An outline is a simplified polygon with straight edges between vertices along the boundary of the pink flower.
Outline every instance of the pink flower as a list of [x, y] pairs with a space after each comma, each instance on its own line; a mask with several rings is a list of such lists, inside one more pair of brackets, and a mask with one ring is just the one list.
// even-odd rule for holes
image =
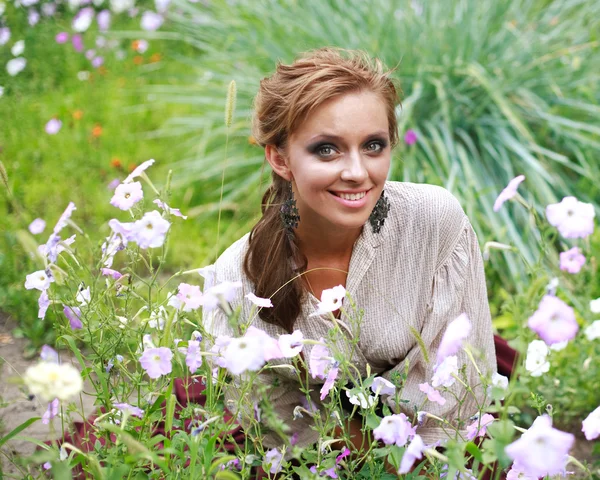
[[437, 354], [437, 364], [439, 364], [447, 357], [456, 354], [462, 346], [463, 341], [467, 338], [470, 333], [472, 326], [470, 321], [465, 313], [463, 313], [454, 320], [449, 323], [439, 346]]
[[169, 374], [172, 370], [172, 365], [171, 361], [173, 357], [171, 350], [165, 347], [159, 347], [157, 348], [149, 348], [145, 350], [140, 358], [140, 363], [150, 378], [156, 379], [163, 375]]
[[394, 395], [396, 389], [394, 385], [390, 382], [382, 377], [375, 377], [370, 387], [373, 392], [377, 395]]
[[185, 362], [193, 375], [202, 364], [202, 356], [200, 350], [200, 341], [189, 340], [186, 352], [186, 357]]
[[42, 419], [42, 423], [45, 424], [49, 424], [51, 419], [55, 418], [57, 416], [59, 408], [59, 402], [58, 398], [55, 398], [55, 399], [48, 403], [47, 411], [43, 414]]
[[565, 238], [583, 238], [588, 236], [593, 233], [595, 212], [593, 204], [580, 202], [573, 196], [563, 197], [563, 200], [557, 204], [551, 204], [546, 207], [546, 215], [548, 220], [551, 225], [556, 227], [561, 235]]
[[578, 273], [586, 262], [586, 258], [578, 247], [574, 247], [569, 250], [560, 253], [560, 269], [568, 272], [572, 274]]
[[472, 440], [476, 437], [480, 437], [485, 436], [487, 426], [492, 423], [495, 419], [492, 415], [488, 414], [484, 414], [480, 419], [475, 420], [472, 424], [467, 427], [467, 439]]
[[350, 450], [346, 447], [344, 447], [341, 452], [336, 458], [336, 465], [339, 465], [343, 459], [349, 456], [350, 456]]
[[524, 469], [518, 462], [514, 462], [506, 477], [507, 480], [539, 480], [539, 477], [536, 475], [529, 475]]
[[91, 63], [92, 65], [92, 67], [97, 68], [104, 64], [104, 58], [101, 56], [97, 56], [95, 57], [94, 57]]
[[7, 27], [2, 27], [4, 28], [0, 28], [0, 46], [5, 45], [9, 40], [11, 36], [11, 32], [9, 28]]
[[81, 35], [79, 34], [74, 34], [71, 39], [73, 47], [77, 52], [82, 52], [84, 49], [83, 39]]
[[574, 443], [575, 438], [572, 434], [560, 431], [552, 427], [552, 422], [549, 416], [545, 415], [537, 418], [529, 429], [516, 441], [505, 447], [505, 453], [523, 468], [523, 471], [530, 475], [541, 477], [549, 475], [556, 475], [564, 472], [568, 453]]
[[202, 293], [198, 285], [192, 285], [184, 283], [180, 283], [178, 287], [178, 291], [177, 298], [180, 301], [180, 305], [183, 307], [183, 311], [188, 312], [198, 309], [202, 305], [203, 297]]
[[119, 410], [133, 416], [138, 416], [136, 417], [142, 418], [144, 414], [144, 410], [138, 407], [136, 407], [126, 403], [115, 403], [113, 406]]
[[228, 303], [234, 300], [239, 289], [242, 288], [242, 282], [238, 281], [234, 282], [224, 281], [205, 290], [203, 304], [203, 308], [205, 312], [209, 312], [213, 310], [223, 301]]
[[45, 291], [42, 291], [38, 300], [38, 318], [43, 320], [45, 317], [48, 308], [50, 304], [50, 301], [47, 292], [47, 290], [43, 290]]
[[426, 394], [429, 401], [437, 403], [440, 405], [445, 405], [446, 401], [440, 394], [439, 392], [432, 387], [427, 383], [419, 384], [419, 390]]
[[143, 249], [160, 247], [164, 244], [165, 238], [171, 224], [167, 220], [163, 219], [159, 212], [155, 210], [154, 211], [145, 213], [142, 218], [134, 223], [132, 234], [134, 241]]
[[584, 433], [587, 440], [592, 440], [598, 438], [600, 435], [600, 406], [591, 412], [588, 416], [582, 423], [582, 432]]
[[283, 354], [280, 348], [278, 341], [270, 336], [264, 331], [253, 326], [250, 326], [245, 333], [244, 338], [256, 338], [260, 341], [262, 348], [262, 353], [265, 361], [269, 361], [275, 359], [282, 358]]
[[150, 11], [146, 11], [142, 14], [141, 23], [141, 29], [148, 31], [154, 31], [158, 29], [164, 23], [164, 18], [160, 15], [154, 12]]
[[143, 190], [140, 182], [132, 182], [134, 183], [121, 184], [117, 187], [113, 196], [110, 202], [110, 204], [122, 210], [129, 210], [138, 202], [143, 199]]
[[417, 141], [418, 139], [417, 135], [415, 131], [411, 129], [409, 129], [405, 134], [404, 139], [405, 143], [410, 146], [414, 145]]
[[43, 345], [40, 352], [40, 359], [45, 362], [55, 363], [59, 363], [59, 357], [57, 352], [51, 347], [47, 345]]
[[120, 184], [121, 183], [119, 179], [114, 179], [107, 185], [107, 189], [111, 191], [114, 191]]
[[66, 43], [69, 39], [69, 33], [65, 32], [59, 32], [55, 37], [55, 39], [56, 43], [61, 44], [62, 44]]
[[456, 379], [453, 375], [458, 375], [458, 360], [456, 356], [452, 355], [444, 359], [441, 364], [435, 367], [434, 373], [431, 384], [435, 389], [441, 386], [450, 387], [455, 383]]
[[506, 201], [513, 198], [517, 193], [517, 188], [525, 179], [525, 175], [519, 175], [511, 180], [505, 189], [500, 193], [495, 202], [493, 208], [496, 213]]
[[253, 293], [251, 292], [244, 296], [249, 300], [255, 305], [262, 308], [271, 308], [274, 306], [269, 298], [264, 298], [258, 297]]
[[158, 199], [156, 199], [152, 202], [157, 205], [162, 209], [170, 214], [184, 219], [184, 220], [188, 218], [187, 216], [182, 214], [179, 209], [169, 207], [166, 203]]
[[383, 441], [387, 445], [395, 445], [401, 447], [405, 445], [410, 438], [415, 436], [416, 427], [412, 427], [405, 414], [401, 413], [384, 417], [381, 421], [379, 426], [372, 431], [375, 439]]
[[579, 328], [575, 316], [573, 308], [569, 306], [557, 297], [550, 295], [545, 295], [542, 299], [537, 310], [528, 320], [528, 326], [541, 337], [547, 345], [550, 345], [574, 338]]
[[258, 371], [265, 363], [265, 357], [263, 351], [263, 346], [260, 337], [246, 336], [241, 338], [232, 338], [224, 349], [221, 354], [224, 360], [224, 365], [231, 374], [238, 375], [246, 371]]
[[29, 9], [28, 14], [28, 22], [30, 26], [34, 26], [38, 23], [40, 19], [40, 15], [38, 11], [32, 8], [33, 9]]
[[134, 178], [136, 178], [144, 173], [145, 170], [154, 164], [155, 160], [151, 159], [144, 162], [134, 169], [123, 182], [123, 183], [127, 183], [131, 182]]
[[81, 312], [80, 308], [76, 307], [71, 307], [64, 305], [63, 312], [65, 316], [66, 316], [70, 323], [71, 328], [74, 330], [84, 328], [81, 320]]
[[320, 391], [320, 400], [324, 400], [324, 398], [328, 395], [330, 391], [333, 387], [339, 371], [338, 367], [334, 367], [329, 369], [326, 379]]
[[62, 122], [55, 118], [53, 118], [47, 122], [45, 126], [45, 130], [47, 134], [52, 135], [53, 135], [57, 134], [60, 130], [62, 126]]
[[120, 279], [123, 275], [119, 272], [115, 270], [108, 268], [101, 268], [101, 274], [104, 276], [109, 276], [116, 280]]
[[103, 32], [107, 31], [110, 27], [111, 14], [110, 10], [104, 9], [97, 14], [96, 18], [99, 30]]
[[427, 448], [419, 435], [415, 435], [413, 439], [407, 448], [403, 455], [398, 473], [399, 474], [407, 474], [412, 467], [415, 461], [423, 457], [423, 451]]
[[298, 355], [302, 350], [304, 345], [303, 342], [304, 339], [303, 334], [300, 330], [296, 330], [291, 334], [284, 334], [280, 335], [278, 341], [281, 352], [284, 358], [292, 358]]
[[[311, 350], [309, 358], [309, 370], [312, 378], [317, 378], [325, 379], [325, 371], [330, 365], [332, 360], [330, 350], [325, 346], [317, 343]], [[324, 338], [320, 338], [318, 342], [324, 342]]]
[[31, 222], [28, 228], [31, 233], [35, 235], [40, 234], [43, 232], [46, 226], [46, 222], [42, 219], [41, 218], [37, 218]]
[[85, 53], [85, 55], [86, 59], [91, 60], [93, 59], [96, 53], [97, 52], [93, 49], [88, 49]]

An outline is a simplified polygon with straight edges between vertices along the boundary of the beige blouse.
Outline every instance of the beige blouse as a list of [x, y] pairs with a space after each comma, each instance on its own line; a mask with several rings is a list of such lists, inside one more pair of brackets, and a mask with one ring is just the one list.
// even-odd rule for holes
[[[367, 221], [353, 249], [345, 288], [358, 307], [365, 311], [360, 329], [343, 316], [339, 322], [348, 337], [358, 336], [358, 348], [353, 352], [352, 362], [365, 377], [368, 363], [371, 371], [389, 379], [395, 370], [403, 374], [408, 361], [408, 377], [401, 397], [408, 400], [399, 407], [410, 418], [414, 417], [415, 408], [429, 412], [454, 423], [459, 414], [457, 401], [448, 393], [441, 393], [446, 400], [444, 407], [426, 400], [426, 395], [419, 390], [419, 384], [431, 381], [438, 346], [448, 323], [465, 311], [474, 326], [467, 340], [473, 351], [480, 371], [487, 376], [496, 371], [496, 359], [482, 258], [476, 235], [457, 199], [446, 190], [438, 186], [400, 182], [386, 182], [385, 191], [392, 206], [381, 232], [375, 235]], [[312, 428], [313, 420], [307, 415], [299, 419], [293, 417], [294, 408], [302, 403], [302, 396], [294, 376], [283, 367], [260, 374], [260, 380], [272, 385], [275, 375], [280, 379], [269, 398], [282, 420], [289, 425], [291, 433], [298, 433], [298, 444], [304, 445], [318, 441], [319, 434]], [[242, 265], [248, 242], [248, 233], [228, 248], [215, 263], [215, 282], [242, 280], [243, 290], [233, 303], [234, 307], [241, 305], [241, 319], [249, 319], [253, 305], [242, 296], [254, 289], [243, 272]], [[312, 294], [307, 293], [295, 325], [309, 339], [326, 338], [332, 324], [327, 315], [314, 315], [318, 301]], [[468, 394], [457, 381], [451, 388], [460, 397], [467, 396], [460, 410], [460, 419], [467, 423], [484, 399], [483, 388], [475, 388], [476, 398]], [[223, 312], [216, 310], [204, 316], [204, 327], [216, 336], [232, 335]], [[427, 444], [447, 437], [438, 422], [428, 418], [417, 430]], [[458, 354], [459, 366], [465, 364], [469, 383], [473, 388], [481, 383], [477, 372], [463, 350]], [[288, 332], [266, 323], [254, 314], [253, 325], [275, 337]], [[429, 354], [429, 364], [409, 327], [419, 332]], [[318, 406], [321, 380], [316, 379], [311, 397]], [[282, 441], [268, 436], [263, 441], [269, 447], [279, 446]], [[309, 358], [311, 345], [304, 347], [305, 359]], [[235, 387], [228, 394], [235, 399]], [[342, 304], [349, 307], [347, 297]]]

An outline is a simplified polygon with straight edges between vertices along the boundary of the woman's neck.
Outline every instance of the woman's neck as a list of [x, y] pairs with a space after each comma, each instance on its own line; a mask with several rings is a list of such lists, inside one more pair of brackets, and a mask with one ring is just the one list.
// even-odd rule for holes
[[354, 230], [344, 230], [340, 229], [324, 231], [316, 228], [311, 228], [301, 224], [295, 231], [298, 246], [300, 250], [309, 260], [324, 261], [331, 259], [335, 261], [346, 259], [349, 261], [355, 243], [362, 231], [362, 228]]

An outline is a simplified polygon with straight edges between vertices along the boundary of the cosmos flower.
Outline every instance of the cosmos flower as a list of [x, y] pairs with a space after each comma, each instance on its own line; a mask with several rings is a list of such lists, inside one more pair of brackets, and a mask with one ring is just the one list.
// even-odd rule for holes
[[47, 122], [45, 126], [45, 130], [47, 134], [52, 135], [53, 135], [57, 134], [60, 130], [62, 126], [62, 121], [58, 120], [60, 119], [53, 118]]
[[164, 18], [160, 14], [150, 11], [146, 11], [142, 14], [141, 23], [141, 28], [146, 31], [154, 31], [158, 29], [164, 23]]

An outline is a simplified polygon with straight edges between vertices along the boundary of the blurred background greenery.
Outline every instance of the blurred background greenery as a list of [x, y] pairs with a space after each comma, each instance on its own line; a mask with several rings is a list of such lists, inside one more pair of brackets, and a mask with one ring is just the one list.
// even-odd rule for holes
[[[514, 325], [510, 314], [499, 315], [502, 304], [524, 289], [534, 270], [524, 268], [519, 256], [534, 266], [539, 248], [527, 214], [509, 204], [496, 214], [491, 209], [497, 194], [516, 174], [528, 177], [521, 191], [543, 216], [543, 208], [569, 194], [598, 205], [600, 197], [600, 115], [598, 82], [600, 75], [600, 2], [592, 0], [449, 0], [428, 2], [391, 0], [223, 0], [207, 1], [172, 0], [160, 30], [141, 31], [139, 15], [113, 14], [111, 30], [99, 33], [95, 22], [83, 35], [86, 49], [103, 51], [104, 65], [94, 69], [84, 54], [54, 40], [58, 32], [70, 32], [74, 12], [62, 3], [53, 17], [43, 17], [35, 27], [28, 24], [28, 8], [13, 2], [6, 3], [0, 26], [11, 26], [11, 39], [0, 48], [0, 66], [9, 62], [13, 43], [24, 38], [27, 67], [15, 77], [0, 68], [0, 119], [0, 159], [7, 170], [9, 191], [0, 196], [0, 309], [18, 320], [16, 334], [31, 340], [31, 350], [52, 339], [51, 320], [37, 321], [37, 297], [22, 289], [25, 275], [41, 267], [32, 252], [48, 235], [33, 238], [26, 228], [36, 216], [45, 219], [51, 228], [70, 200], [77, 205], [76, 223], [99, 244], [108, 233], [107, 221], [119, 213], [110, 204], [109, 183], [150, 157], [158, 160], [151, 176], [159, 185], [173, 169], [173, 196], [170, 203], [191, 217], [173, 230], [167, 272], [210, 264], [223, 249], [249, 229], [259, 214], [260, 198], [270, 178], [261, 150], [249, 137], [252, 100], [261, 78], [273, 71], [276, 61], [291, 62], [299, 52], [326, 45], [364, 49], [393, 68], [403, 87], [403, 103], [398, 109], [401, 137], [411, 128], [417, 135], [416, 145], [401, 144], [395, 151], [391, 179], [444, 185], [459, 198], [482, 243], [494, 241], [515, 245], [519, 254], [492, 252], [486, 265], [490, 299], [496, 328], [509, 329]], [[237, 82], [237, 111], [231, 128], [224, 127], [224, 109], [227, 86], [232, 79]], [[52, 117], [63, 121], [58, 134], [48, 136], [43, 127]], [[216, 239], [219, 204], [223, 213], [218, 245]], [[222, 171], [226, 170], [223, 203], [219, 203]], [[138, 1], [135, 8], [153, 8], [155, 3]], [[142, 38], [150, 43], [147, 51], [139, 52]], [[109, 8], [100, 0], [92, 8]]]

